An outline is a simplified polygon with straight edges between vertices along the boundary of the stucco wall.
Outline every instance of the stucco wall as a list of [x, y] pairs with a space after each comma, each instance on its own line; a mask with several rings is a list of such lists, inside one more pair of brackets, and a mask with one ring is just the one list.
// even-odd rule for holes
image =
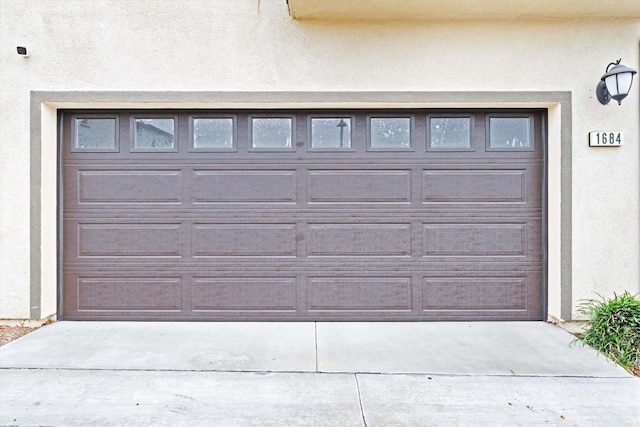
[[[640, 292], [639, 185], [640, 102], [638, 81], [623, 105], [600, 106], [593, 91], [608, 62], [621, 57], [626, 65], [639, 69], [640, 22], [636, 20], [543, 22], [387, 23], [320, 23], [292, 21], [285, 0], [104, 1], [0, 1], [0, 89], [0, 119], [2, 123], [0, 161], [0, 318], [26, 318], [30, 316], [30, 125], [30, 91], [456, 91], [568, 91], [572, 92], [573, 170], [572, 193], [572, 255], [573, 305], [580, 299], [625, 290]], [[587, 147], [587, 133], [593, 130], [624, 130], [626, 143], [622, 148], [597, 149]], [[44, 287], [43, 317], [56, 308], [51, 287]], [[17, 45], [28, 46], [31, 56], [25, 59], [15, 53]], [[55, 212], [42, 212], [43, 223], [55, 218]], [[42, 274], [52, 275], [49, 262]]]

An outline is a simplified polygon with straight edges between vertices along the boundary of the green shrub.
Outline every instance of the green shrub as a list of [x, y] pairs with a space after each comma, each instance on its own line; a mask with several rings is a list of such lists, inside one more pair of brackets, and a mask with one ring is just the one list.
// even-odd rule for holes
[[598, 300], [586, 300], [580, 304], [578, 311], [588, 317], [584, 334], [581, 338], [585, 343], [595, 348], [628, 370], [640, 370], [640, 298], [625, 291], [621, 296], [614, 293], [614, 297], [608, 300], [602, 297]]

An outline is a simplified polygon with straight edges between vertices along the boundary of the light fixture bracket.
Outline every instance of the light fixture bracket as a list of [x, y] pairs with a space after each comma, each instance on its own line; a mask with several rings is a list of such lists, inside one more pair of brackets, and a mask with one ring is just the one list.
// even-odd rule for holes
[[597, 98], [599, 102], [603, 105], [607, 105], [611, 101], [611, 97], [606, 87], [604, 80], [600, 80], [597, 85], [596, 92]]

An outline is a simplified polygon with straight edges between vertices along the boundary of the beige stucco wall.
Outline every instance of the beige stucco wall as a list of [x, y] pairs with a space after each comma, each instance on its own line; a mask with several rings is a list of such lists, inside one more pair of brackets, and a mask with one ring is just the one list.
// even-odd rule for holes
[[[561, 22], [454, 22], [318, 23], [293, 21], [288, 15], [286, 0], [254, 0], [112, 1], [0, 0], [0, 121], [0, 318], [27, 318], [30, 314], [30, 105], [30, 91], [502, 91], [572, 91], [573, 169], [572, 199], [573, 301], [624, 290], [640, 292], [640, 184], [639, 179], [640, 101], [638, 81], [623, 105], [600, 106], [593, 91], [607, 64], [620, 56], [626, 65], [639, 69], [640, 22], [636, 20], [572, 20]], [[43, 317], [55, 311], [55, 233], [55, 212], [49, 202], [41, 213], [43, 230]], [[593, 130], [624, 130], [627, 144], [621, 148], [588, 148], [587, 133]], [[55, 148], [45, 144], [43, 151], [43, 200], [55, 201], [54, 158]], [[48, 135], [47, 143], [55, 138], [55, 108], [44, 106], [42, 132]], [[27, 45], [31, 56], [23, 59], [14, 52], [17, 45]], [[550, 300], [560, 285], [550, 281]], [[550, 241], [557, 241], [557, 227], [550, 230]], [[549, 313], [558, 315], [555, 302]]]

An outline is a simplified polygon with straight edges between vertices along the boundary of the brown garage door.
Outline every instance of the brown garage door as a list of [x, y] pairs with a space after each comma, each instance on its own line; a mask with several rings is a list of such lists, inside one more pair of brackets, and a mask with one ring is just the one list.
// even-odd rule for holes
[[233, 320], [540, 320], [543, 314], [542, 241], [543, 112], [527, 110], [255, 111], [68, 111], [63, 113], [63, 258], [62, 311], [64, 319]]

